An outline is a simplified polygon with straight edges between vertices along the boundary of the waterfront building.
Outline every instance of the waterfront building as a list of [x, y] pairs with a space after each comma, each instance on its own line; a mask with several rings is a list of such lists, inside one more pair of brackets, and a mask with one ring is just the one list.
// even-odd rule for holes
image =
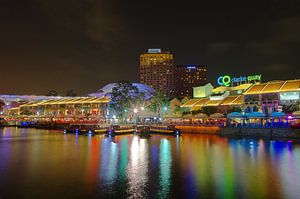
[[51, 118], [51, 120], [63, 120], [68, 121], [81, 119], [86, 118], [95, 120], [100, 121], [100, 120], [105, 121], [106, 115], [107, 115], [109, 99], [104, 97], [103, 98], [91, 97], [73, 97], [66, 99], [58, 99], [44, 100], [37, 102], [32, 102], [23, 104], [18, 107], [7, 110], [6, 115], [12, 116], [16, 116], [29, 117], [33, 119], [38, 119], [42, 120]]
[[300, 79], [295, 80], [275, 81], [264, 83], [257, 82], [253, 83], [238, 84], [238, 86], [223, 86], [212, 88], [206, 85], [194, 88], [194, 97], [182, 105], [181, 107], [187, 108], [192, 111], [196, 111], [208, 107], [213, 107], [219, 112], [224, 113], [228, 113], [234, 110], [240, 109], [241, 111], [246, 113], [261, 112], [266, 115], [270, 115], [274, 112], [279, 112], [283, 111], [283, 106], [288, 105], [294, 104], [298, 106], [300, 98]]
[[174, 61], [173, 54], [170, 52], [164, 52], [160, 50], [162, 49], [149, 49], [148, 51], [140, 55], [140, 82], [149, 86], [156, 90], [160, 90], [164, 92], [170, 98], [173, 94], [173, 59]]
[[189, 98], [193, 96], [193, 87], [201, 86], [207, 83], [207, 71], [205, 67], [200, 65], [177, 65], [174, 69], [174, 88], [175, 96], [181, 99], [185, 97], [189, 97]]
[[66, 99], [70, 97], [54, 96], [48, 96], [30, 95], [0, 95], [0, 103], [1, 105], [3, 103], [2, 107], [2, 111], [4, 112], [8, 109], [19, 107], [22, 104], [30, 102], [38, 102], [43, 100], [58, 99]]
[[300, 96], [300, 80], [275, 81], [267, 82], [268, 83], [253, 84], [244, 94], [244, 104], [245, 112], [248, 113], [258, 111], [260, 111], [266, 114], [269, 114], [273, 112], [282, 111], [283, 106], [293, 104], [299, 102]]

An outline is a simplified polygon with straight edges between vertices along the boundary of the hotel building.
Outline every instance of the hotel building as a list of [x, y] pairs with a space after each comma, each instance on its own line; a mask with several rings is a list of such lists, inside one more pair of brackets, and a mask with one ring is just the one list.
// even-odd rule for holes
[[189, 98], [193, 96], [193, 87], [201, 86], [207, 83], [207, 72], [205, 67], [204, 66], [196, 65], [179, 65], [174, 68], [174, 88], [175, 96], [179, 98], [189, 97]]
[[162, 49], [150, 49], [146, 52], [140, 55], [140, 82], [149, 86], [155, 89], [156, 90], [161, 90], [170, 98], [173, 94], [173, 54], [169, 52], [164, 52], [160, 50]]

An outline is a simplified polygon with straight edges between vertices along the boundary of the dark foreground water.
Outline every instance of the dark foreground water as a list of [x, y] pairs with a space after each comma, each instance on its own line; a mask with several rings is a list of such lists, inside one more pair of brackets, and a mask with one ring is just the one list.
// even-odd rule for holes
[[300, 198], [300, 145], [295, 142], [279, 141], [269, 141], [250, 139], [231, 139], [210, 135], [184, 135], [178, 138], [169, 136], [153, 136], [148, 139], [141, 139], [137, 136], [130, 135], [117, 137], [113, 140], [102, 135], [91, 137], [85, 136], [65, 135], [60, 132], [31, 129], [4, 128], [0, 130], [0, 199], [19, 198], [36, 198], [40, 199], [49, 198], [154, 198], [271, 198]]

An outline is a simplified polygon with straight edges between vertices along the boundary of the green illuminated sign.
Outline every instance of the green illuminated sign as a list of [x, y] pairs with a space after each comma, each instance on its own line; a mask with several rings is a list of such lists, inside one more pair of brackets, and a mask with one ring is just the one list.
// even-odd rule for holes
[[232, 83], [237, 83], [246, 82], [250, 83], [251, 82], [255, 82], [259, 81], [260, 83], [262, 75], [260, 74], [258, 75], [243, 76], [237, 77], [233, 77], [233, 78], [228, 75], [226, 75], [218, 77], [217, 82], [220, 86], [231, 86]]

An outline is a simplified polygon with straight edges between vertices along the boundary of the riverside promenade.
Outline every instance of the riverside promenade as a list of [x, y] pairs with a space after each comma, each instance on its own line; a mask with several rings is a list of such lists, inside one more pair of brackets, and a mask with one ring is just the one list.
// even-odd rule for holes
[[213, 126], [208, 126], [202, 125], [204, 126], [194, 125], [176, 125], [176, 128], [181, 129], [182, 133], [201, 134], [214, 134], [224, 136], [250, 137], [274, 138], [300, 139], [300, 129], [292, 128], [265, 128], [243, 127], [223, 127], [217, 126], [211, 125]]

